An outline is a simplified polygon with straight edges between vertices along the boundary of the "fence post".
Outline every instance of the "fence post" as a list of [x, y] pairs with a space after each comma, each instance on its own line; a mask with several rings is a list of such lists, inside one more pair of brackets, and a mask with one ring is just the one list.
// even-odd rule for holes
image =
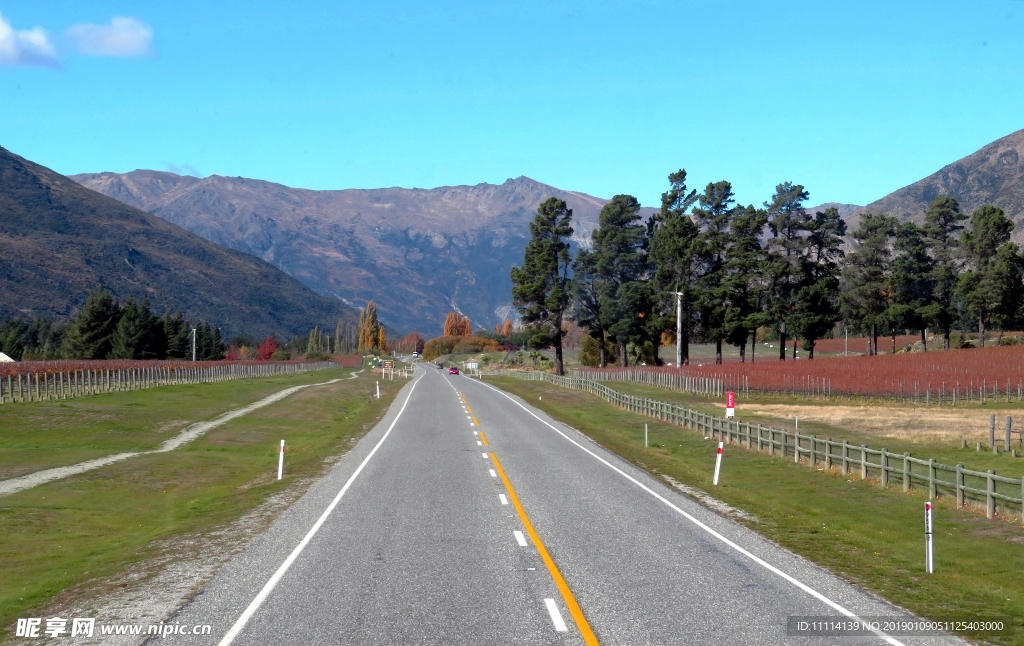
[[936, 480], [936, 475], [935, 462], [934, 458], [930, 458], [928, 466], [929, 474], [928, 473], [929, 481], [929, 500], [933, 500], [937, 497]]
[[847, 476], [849, 473], [849, 445], [847, 440], [843, 440], [842, 444], [841, 455], [841, 463], [842, 475]]
[[995, 435], [995, 427], [996, 417], [993, 413], [990, 417], [990, 423], [989, 427], [990, 433], [990, 448], [992, 448], [993, 452], [996, 452]]
[[906, 452], [903, 455], [903, 491], [908, 493], [911, 489], [911, 483], [910, 474], [911, 464], [909, 460], [910, 454]]
[[798, 431], [794, 431], [794, 462], [799, 464], [800, 442], [800, 436]]
[[868, 475], [867, 458], [866, 449], [866, 445], [861, 444], [860, 448], [861, 462], [861, 476], [862, 480], [867, 479]]
[[1004, 444], [1004, 451], [1008, 453], [1010, 452], [1012, 425], [1012, 416], [1008, 416], [1006, 420]]
[[833, 444], [832, 438], [827, 438], [825, 441], [825, 456], [826, 470], [832, 471], [833, 466], [833, 457], [831, 451]]
[[880, 468], [881, 470], [880, 477], [882, 489], [888, 487], [888, 468], [887, 449], [882, 448], [880, 452]]
[[995, 474], [994, 470], [987, 470], [986, 483], [986, 517], [990, 519], [995, 515], [995, 499], [993, 495], [995, 492], [995, 482], [992, 476]]
[[957, 507], [962, 509], [964, 505], [964, 481], [963, 464], [957, 464], [955, 468], [956, 470], [956, 493]]

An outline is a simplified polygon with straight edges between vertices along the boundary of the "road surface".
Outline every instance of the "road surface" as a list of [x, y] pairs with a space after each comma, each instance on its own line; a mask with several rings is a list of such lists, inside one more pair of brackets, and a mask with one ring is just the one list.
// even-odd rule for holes
[[[730, 520], [717, 515], [521, 401], [475, 379], [421, 365], [378, 426], [266, 532], [229, 563], [168, 623], [213, 626], [213, 634], [202, 638], [175, 636], [148, 642], [238, 645], [295, 644], [816, 644], [837, 643], [836, 638], [786, 636], [789, 616], [897, 616], [906, 614], [789, 553]], [[959, 640], [878, 635], [842, 638], [848, 644], [941, 644]]]

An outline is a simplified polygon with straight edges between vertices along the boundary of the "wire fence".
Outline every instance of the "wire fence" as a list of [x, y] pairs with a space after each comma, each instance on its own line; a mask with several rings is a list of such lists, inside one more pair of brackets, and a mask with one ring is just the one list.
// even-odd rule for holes
[[171, 385], [209, 383], [241, 379], [304, 373], [338, 367], [336, 362], [308, 362], [302, 363], [219, 364], [207, 366], [169, 365], [134, 366], [123, 368], [94, 367], [78, 369], [50, 370], [30, 373], [8, 374], [0, 378], [0, 404], [62, 400], [105, 393], [138, 390]]
[[656, 418], [683, 428], [696, 430], [705, 436], [749, 449], [793, 459], [795, 463], [831, 470], [838, 470], [844, 475], [859, 475], [861, 480], [876, 479], [882, 487], [901, 486], [904, 492], [917, 487], [927, 487], [929, 500], [945, 494], [955, 496], [959, 507], [972, 503], [984, 505], [987, 517], [992, 518], [1000, 512], [1013, 511], [1024, 523], [1024, 478], [1011, 478], [997, 475], [993, 469], [984, 472], [967, 469], [962, 465], [948, 466], [931, 459], [914, 458], [908, 453], [899, 454], [848, 443], [742, 421], [734, 418], [718, 417], [677, 405], [618, 392], [599, 382], [577, 376], [559, 377], [548, 372], [488, 371], [483, 376], [502, 375], [527, 380], [545, 381], [559, 386], [591, 393], [624, 410]]

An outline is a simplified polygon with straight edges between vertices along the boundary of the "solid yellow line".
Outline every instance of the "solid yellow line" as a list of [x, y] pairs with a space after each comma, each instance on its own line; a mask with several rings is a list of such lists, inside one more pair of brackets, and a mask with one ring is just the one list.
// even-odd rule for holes
[[541, 540], [528, 518], [510, 482], [502, 468], [496, 455], [493, 451], [490, 455], [496, 471], [500, 477], [507, 491], [508, 496], [516, 509], [527, 533], [537, 549], [564, 601], [569, 612], [576, 624], [585, 644], [597, 646], [599, 643], [576, 600], [553, 560], [548, 553]]
[[[483, 432], [479, 432], [479, 436], [484, 446], [488, 446], [489, 445], [487, 440]], [[475, 419], [474, 417], [474, 421], [476, 421]]]

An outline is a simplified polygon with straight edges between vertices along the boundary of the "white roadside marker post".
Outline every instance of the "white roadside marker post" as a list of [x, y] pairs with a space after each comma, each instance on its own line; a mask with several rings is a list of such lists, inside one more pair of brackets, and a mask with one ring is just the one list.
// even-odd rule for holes
[[932, 503], [929, 501], [925, 503], [925, 530], [926, 552], [926, 572], [930, 574], [934, 572], [933, 563], [933, 541], [932, 518]]
[[379, 381], [377, 381], [376, 384], [376, 398], [380, 399], [379, 385]]
[[283, 464], [285, 448], [285, 440], [282, 438], [279, 451], [279, 462], [278, 469], [277, 480], [282, 480], [283, 474]]
[[720, 441], [718, 444], [716, 462], [714, 473], [713, 481], [713, 485], [717, 486], [718, 484], [722, 459], [724, 442]]
[[648, 425], [649, 424], [645, 423], [645, 448], [649, 447], [648, 446]]

